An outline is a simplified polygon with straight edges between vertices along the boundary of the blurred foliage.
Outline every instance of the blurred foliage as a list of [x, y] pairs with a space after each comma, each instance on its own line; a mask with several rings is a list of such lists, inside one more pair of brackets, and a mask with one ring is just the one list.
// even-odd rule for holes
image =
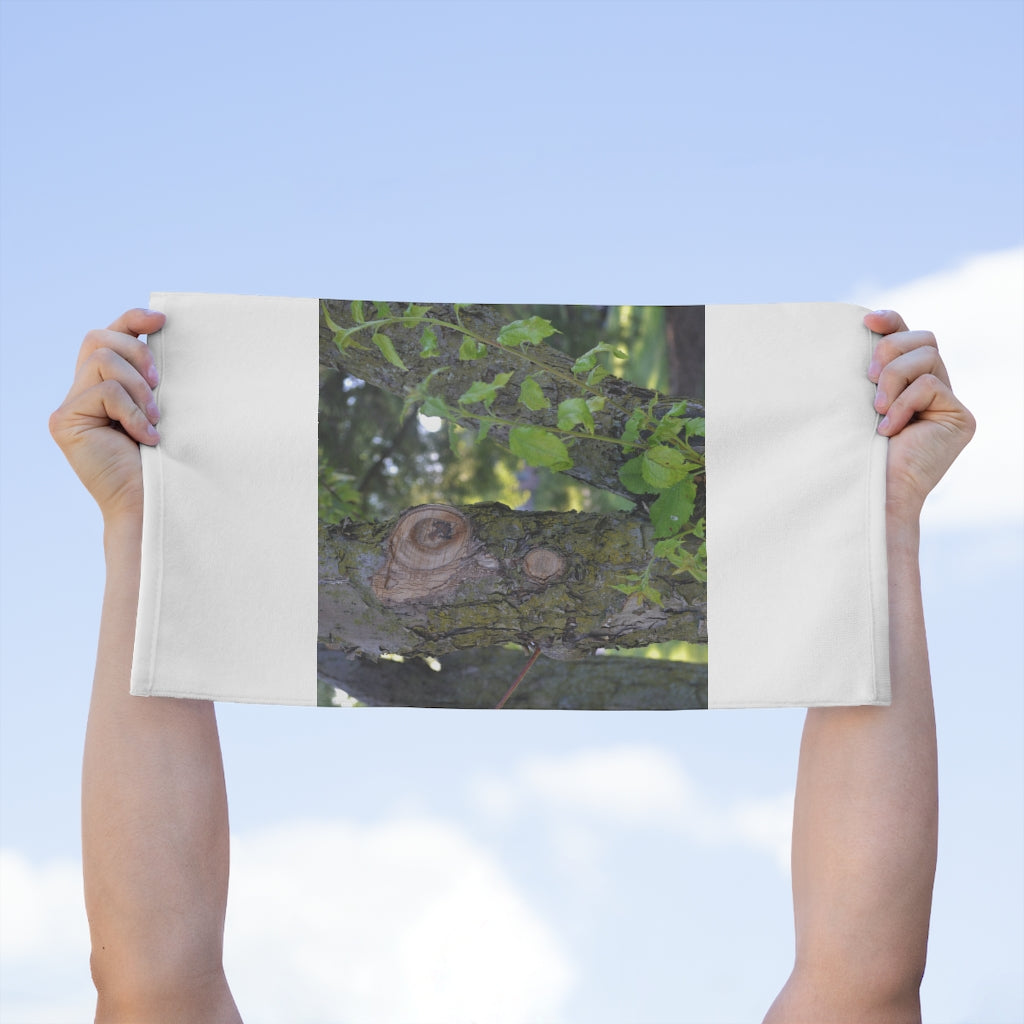
[[[539, 510], [604, 512], [631, 508], [630, 502], [545, 468], [534, 468], [488, 439], [476, 444], [474, 434], [413, 413], [402, 419], [402, 400], [356, 378], [322, 370], [320, 385], [320, 519], [336, 523], [347, 515], [365, 520], [388, 519], [413, 505], [434, 501], [457, 505], [497, 500], [511, 507]], [[602, 341], [626, 351], [625, 360], [609, 355], [612, 372], [641, 386], [664, 390], [667, 382], [663, 307], [560, 305], [510, 305], [498, 307], [508, 322], [540, 315], [560, 331], [545, 342], [575, 359]]]
[[708, 645], [704, 643], [693, 644], [682, 641], [674, 641], [664, 643], [652, 644], [642, 647], [629, 649], [625, 648], [614, 648], [614, 654], [618, 657], [631, 657], [648, 658], [658, 660], [678, 661], [697, 664], [708, 664]]

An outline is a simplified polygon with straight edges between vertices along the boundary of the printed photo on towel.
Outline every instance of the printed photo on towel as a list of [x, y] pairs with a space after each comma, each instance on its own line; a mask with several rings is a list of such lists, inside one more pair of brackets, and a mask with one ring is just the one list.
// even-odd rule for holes
[[704, 451], [704, 306], [493, 305], [326, 299], [320, 301], [318, 705], [325, 706], [414, 706], [460, 708], [686, 709], [707, 707], [707, 657]]

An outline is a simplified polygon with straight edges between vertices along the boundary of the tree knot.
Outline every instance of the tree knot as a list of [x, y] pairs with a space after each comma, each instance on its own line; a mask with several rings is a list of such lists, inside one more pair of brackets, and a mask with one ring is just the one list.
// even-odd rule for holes
[[471, 521], [454, 507], [440, 504], [426, 504], [409, 510], [400, 517], [387, 541], [387, 556], [384, 564], [371, 581], [375, 596], [384, 603], [393, 604], [438, 596], [466, 579], [477, 577], [496, 567], [492, 559], [477, 557], [482, 546], [474, 539]]

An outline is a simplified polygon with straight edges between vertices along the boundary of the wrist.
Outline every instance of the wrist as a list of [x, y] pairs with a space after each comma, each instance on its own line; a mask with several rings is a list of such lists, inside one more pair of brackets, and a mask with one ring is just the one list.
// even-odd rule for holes
[[897, 552], [917, 556], [920, 543], [920, 512], [903, 509], [897, 509], [887, 506], [886, 519], [886, 542], [890, 555]]
[[142, 525], [141, 515], [121, 514], [113, 514], [104, 517], [104, 549], [107, 558], [130, 556], [139, 557], [141, 553]]

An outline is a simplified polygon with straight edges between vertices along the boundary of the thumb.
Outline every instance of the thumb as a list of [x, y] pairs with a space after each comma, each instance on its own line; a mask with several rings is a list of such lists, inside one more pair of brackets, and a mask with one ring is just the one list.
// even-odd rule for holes
[[128, 334], [137, 337], [143, 334], [150, 334], [159, 331], [164, 325], [166, 321], [166, 315], [160, 312], [143, 308], [133, 308], [120, 315], [107, 329], [120, 333]]

